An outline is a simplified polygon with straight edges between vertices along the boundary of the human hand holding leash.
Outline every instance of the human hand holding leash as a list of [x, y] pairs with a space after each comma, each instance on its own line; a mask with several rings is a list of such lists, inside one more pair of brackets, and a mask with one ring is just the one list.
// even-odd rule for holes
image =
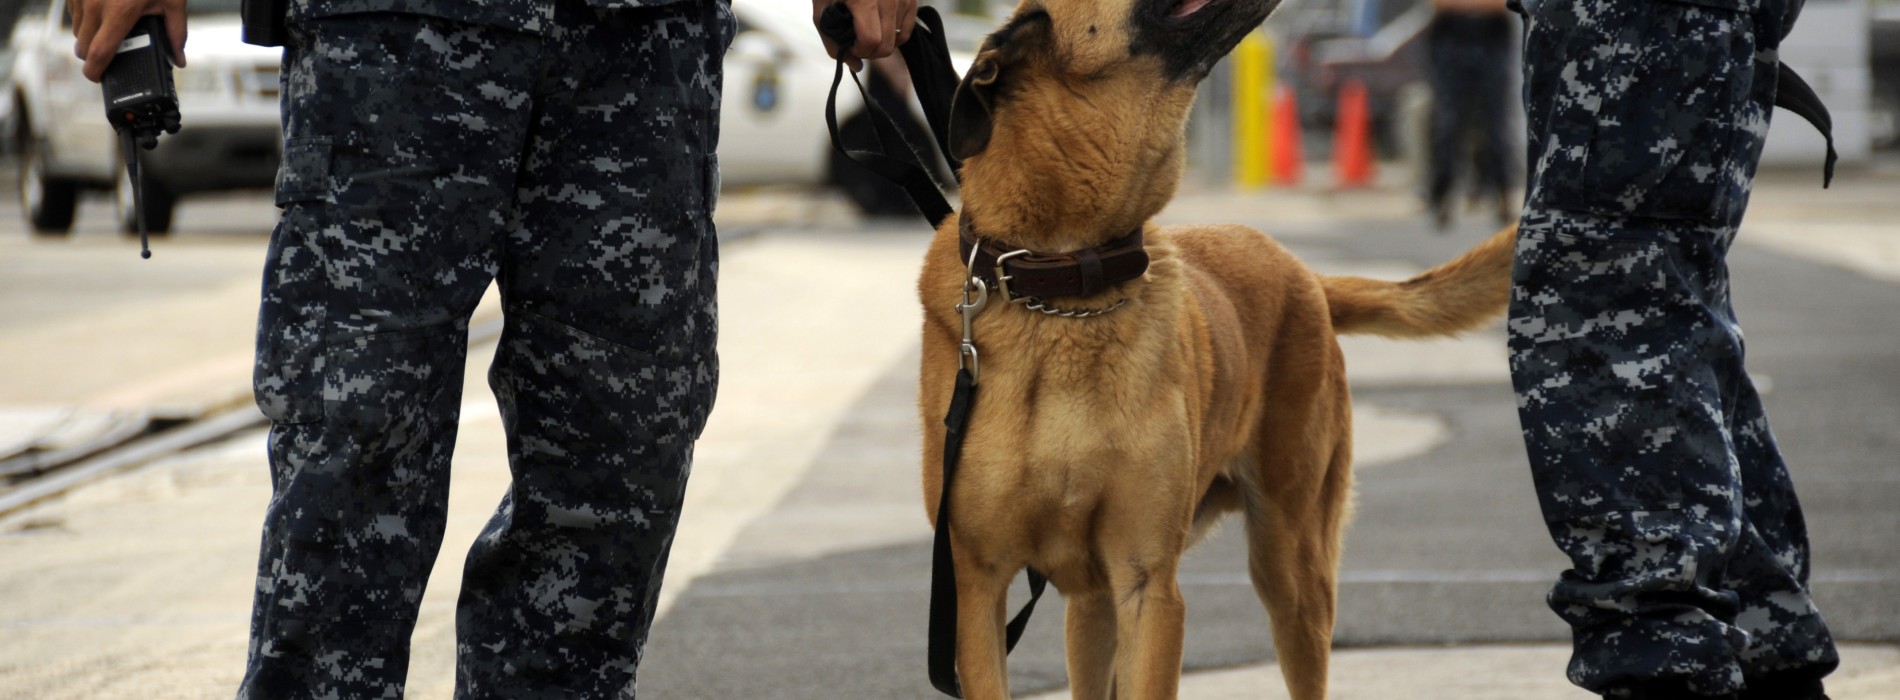
[[[813, 25], [820, 28], [820, 34], [829, 55], [835, 59], [843, 59], [856, 71], [861, 69], [863, 60], [890, 56], [897, 46], [907, 42], [915, 25], [918, 8], [917, 0], [813, 0]], [[843, 46], [822, 31], [820, 19], [825, 9], [834, 4], [843, 4], [851, 13], [856, 41], [849, 46]]]
[[170, 39], [172, 59], [178, 67], [186, 66], [184, 47], [186, 39], [186, 0], [73, 0], [68, 8], [72, 16], [75, 39], [75, 55], [84, 60], [83, 75], [92, 82], [99, 82], [116, 54], [120, 44], [141, 16], [158, 15], [163, 16]]

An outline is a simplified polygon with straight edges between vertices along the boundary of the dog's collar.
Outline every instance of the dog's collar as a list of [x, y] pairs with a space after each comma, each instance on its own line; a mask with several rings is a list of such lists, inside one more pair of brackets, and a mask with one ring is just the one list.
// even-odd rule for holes
[[1001, 293], [1007, 302], [1036, 298], [1073, 297], [1091, 296], [1106, 290], [1110, 286], [1138, 278], [1144, 274], [1150, 259], [1144, 247], [1142, 231], [1139, 227], [1127, 234], [1095, 247], [1059, 254], [1038, 253], [1025, 249], [1002, 248], [978, 236], [967, 216], [959, 224], [961, 260], [970, 264], [970, 272]]

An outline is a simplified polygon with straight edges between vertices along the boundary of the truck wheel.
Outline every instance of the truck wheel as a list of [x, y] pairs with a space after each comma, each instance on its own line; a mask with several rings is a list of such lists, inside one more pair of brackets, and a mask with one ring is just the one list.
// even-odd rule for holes
[[19, 179], [22, 205], [30, 226], [35, 234], [61, 236], [70, 234], [76, 210], [78, 189], [75, 183], [47, 176], [40, 147], [36, 140], [29, 137], [23, 141], [23, 151], [20, 155], [20, 172]]
[[[176, 199], [165, 187], [148, 179], [145, 184], [144, 201], [147, 230], [151, 236], [164, 236], [170, 232]], [[121, 231], [128, 234], [136, 234], [139, 230], [132, 181], [122, 166], [115, 184], [115, 208]]]

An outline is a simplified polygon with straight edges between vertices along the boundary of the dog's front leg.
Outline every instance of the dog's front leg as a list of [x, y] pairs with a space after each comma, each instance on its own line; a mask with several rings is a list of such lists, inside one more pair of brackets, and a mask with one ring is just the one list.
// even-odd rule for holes
[[1112, 569], [1110, 576], [1115, 588], [1118, 641], [1116, 653], [1116, 699], [1121, 700], [1172, 700], [1177, 697], [1184, 639], [1185, 603], [1180, 593], [1173, 568], [1133, 571], [1137, 567], [1129, 566], [1125, 576], [1118, 576]]
[[957, 672], [965, 700], [1007, 700], [1009, 696], [1006, 661], [1005, 619], [1008, 587], [1015, 572], [977, 564], [964, 554], [966, 546], [953, 549], [955, 565], [957, 593]]
[[1114, 663], [1117, 635], [1114, 600], [1105, 589], [1068, 597], [1066, 620], [1066, 643], [1068, 672], [1073, 700], [1112, 700], [1114, 686]]

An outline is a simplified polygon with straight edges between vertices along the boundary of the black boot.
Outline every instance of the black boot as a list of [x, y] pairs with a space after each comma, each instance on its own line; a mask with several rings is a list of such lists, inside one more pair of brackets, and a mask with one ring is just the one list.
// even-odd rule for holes
[[1809, 670], [1795, 670], [1769, 674], [1760, 678], [1748, 681], [1746, 688], [1739, 696], [1739, 700], [1828, 700], [1820, 676]]
[[1613, 689], [1603, 695], [1608, 700], [1742, 700], [1735, 694], [1703, 695], [1690, 690], [1686, 681], [1679, 679], [1667, 679], [1639, 683]]

